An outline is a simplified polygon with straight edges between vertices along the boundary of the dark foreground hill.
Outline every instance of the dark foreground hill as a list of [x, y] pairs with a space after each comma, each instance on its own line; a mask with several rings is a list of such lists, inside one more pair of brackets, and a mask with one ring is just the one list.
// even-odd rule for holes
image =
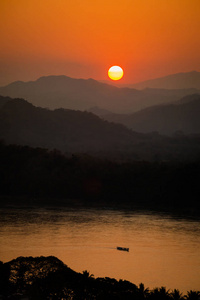
[[145, 134], [134, 132], [122, 125], [111, 123], [103, 120], [91, 113], [71, 110], [57, 109], [53, 111], [46, 109], [36, 107], [22, 99], [1, 98], [3, 103], [0, 107], [0, 139], [5, 141], [8, 144], [14, 144], [25, 145], [50, 149], [58, 149], [65, 153], [88, 153], [99, 156], [119, 159], [142, 160], [140, 159], [151, 160], [195, 160], [199, 158], [200, 152], [200, 136], [177, 136], [172, 138], [161, 136], [157, 133]]
[[[104, 114], [100, 111], [102, 118], [112, 122], [120, 123], [134, 130], [134, 131], [146, 133], [155, 131], [160, 134], [171, 135], [177, 132], [181, 132], [185, 134], [200, 134], [200, 95], [194, 94], [181, 99], [177, 102], [170, 104], [155, 106], [147, 108], [132, 114], [111, 114], [104, 112]], [[98, 113], [97, 109], [93, 111]]]
[[86, 80], [82, 79], [76, 79], [65, 76], [48, 76], [46, 77], [42, 77], [35, 81], [25, 82], [20, 81], [14, 82], [4, 87], [0, 87], [0, 95], [26, 99], [31, 103], [37, 106], [53, 109], [62, 107], [63, 108], [81, 110], [87, 110], [92, 107], [97, 106], [103, 109], [106, 109], [116, 113], [129, 113], [154, 105], [175, 101], [186, 95], [192, 94], [198, 91], [195, 89], [185, 89], [185, 87], [180, 90], [149, 89], [141, 91], [132, 88], [119, 88], [90, 79]]
[[30, 299], [39, 300], [50, 299], [65, 300], [69, 299], [74, 300], [90, 299], [109, 300], [119, 299], [124, 300], [134, 299], [138, 300], [142, 299], [171, 300], [184, 300], [199, 300], [200, 295], [200, 291], [189, 291], [184, 297], [179, 290], [168, 291], [165, 287], [156, 288], [151, 291], [142, 284], [142, 283], [138, 286], [126, 280], [121, 280], [117, 281], [116, 279], [107, 277], [103, 278], [95, 278], [85, 270], [82, 274], [76, 272], [71, 269], [56, 257], [50, 256], [48, 257], [20, 257], [4, 264], [0, 261], [0, 295], [1, 299]]

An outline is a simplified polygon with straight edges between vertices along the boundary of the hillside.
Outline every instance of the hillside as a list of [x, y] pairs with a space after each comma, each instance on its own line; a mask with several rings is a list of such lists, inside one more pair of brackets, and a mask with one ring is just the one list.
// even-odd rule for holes
[[120, 123], [135, 131], [140, 132], [147, 133], [156, 131], [161, 134], [165, 134], [170, 135], [176, 132], [181, 132], [185, 134], [200, 134], [200, 95], [195, 94], [182, 98], [178, 102], [171, 104], [155, 106], [148, 108], [142, 110], [132, 114], [104, 114], [102, 118], [112, 122]]
[[52, 109], [59, 108], [63, 108], [79, 110], [87, 110], [98, 105], [99, 108], [108, 110], [115, 113], [129, 113], [134, 112], [146, 107], [159, 104], [166, 103], [178, 100], [182, 97], [196, 92], [196, 89], [168, 90], [159, 90], [149, 89], [141, 91], [131, 88], [118, 88], [114, 86], [98, 82], [92, 79], [85, 80], [83, 79], [76, 79], [65, 76], [49, 76], [45, 77], [42, 77], [35, 81], [27, 82], [22, 82], [20, 81], [14, 82], [4, 87], [0, 87], [0, 95], [18, 98], [23, 98], [25, 99], [34, 105], [45, 108], [46, 107]]
[[41, 147], [49, 149], [58, 149], [65, 153], [85, 153], [112, 158], [113, 159], [128, 160], [126, 159], [137, 160], [143, 159], [148, 160], [185, 159], [194, 160], [199, 158], [200, 150], [199, 136], [185, 136], [169, 138], [155, 133], [149, 134], [144, 134], [135, 132], [127, 128], [123, 125], [112, 123], [103, 120], [91, 113], [85, 112], [61, 109], [57, 109], [53, 111], [47, 109], [36, 107], [22, 99], [7, 99], [0, 109], [0, 139], [9, 144], [26, 145], [34, 147]]
[[[135, 134], [122, 125], [112, 124], [103, 120], [91, 113], [71, 110], [57, 109], [53, 111], [36, 107], [22, 99], [10, 99], [0, 108], [0, 137], [9, 143], [12, 143], [37, 147], [43, 147], [51, 149], [56, 148], [65, 151], [75, 151], [82, 152], [91, 150], [96, 151], [112, 149], [116, 147], [124, 147], [124, 144], [128, 145], [135, 142], [137, 134]], [[141, 135], [139, 139], [143, 139]]]
[[200, 72], [194, 71], [190, 72], [173, 74], [159, 78], [154, 79], [141, 82], [135, 84], [127, 85], [131, 88], [142, 89], [148, 88], [165, 89], [184, 89], [193, 88], [200, 89]]

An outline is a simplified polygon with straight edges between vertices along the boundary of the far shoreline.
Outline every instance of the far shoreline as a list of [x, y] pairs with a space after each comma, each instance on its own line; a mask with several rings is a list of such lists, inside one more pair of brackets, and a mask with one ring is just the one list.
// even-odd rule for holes
[[150, 206], [145, 205], [145, 206], [137, 204], [133, 205], [130, 203], [125, 203], [118, 201], [112, 201], [100, 200], [96, 202], [91, 200], [79, 199], [70, 199], [51, 197], [42, 197], [20, 196], [0, 195], [0, 208], [3, 209], [23, 208], [24, 209], [37, 209], [41, 208], [52, 209], [65, 209], [84, 210], [88, 210], [92, 209], [104, 211], [109, 210], [129, 211], [135, 213], [139, 212], [143, 213], [147, 213], [168, 215], [175, 218], [179, 218], [200, 220], [200, 210], [193, 208], [175, 208], [171, 207], [148, 205]]

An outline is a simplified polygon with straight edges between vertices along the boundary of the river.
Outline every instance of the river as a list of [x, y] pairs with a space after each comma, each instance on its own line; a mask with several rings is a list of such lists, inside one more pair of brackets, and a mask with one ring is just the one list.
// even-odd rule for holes
[[[189, 290], [200, 290], [200, 224], [198, 220], [184, 218], [156, 212], [146, 211], [123, 210], [111, 208], [71, 208], [67, 207], [57, 208], [51, 207], [47, 208], [25, 207], [18, 208], [14, 206], [0, 209], [0, 260], [6, 262], [19, 256], [47, 256], [52, 255], [57, 257], [75, 271], [80, 272], [87, 270], [96, 277], [109, 277], [129, 280], [137, 285], [142, 282], [147, 287], [151, 288], [164, 286], [168, 289], [176, 288], [185, 293]], [[129, 252], [115, 250], [117, 246], [130, 248]]]

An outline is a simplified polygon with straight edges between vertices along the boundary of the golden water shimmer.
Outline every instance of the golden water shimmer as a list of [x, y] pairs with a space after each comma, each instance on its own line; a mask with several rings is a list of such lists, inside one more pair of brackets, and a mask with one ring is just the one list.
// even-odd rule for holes
[[[183, 292], [190, 290], [198, 290], [200, 285], [200, 258], [199, 254], [200, 234], [199, 221], [177, 218], [173, 218], [168, 215], [162, 215], [149, 212], [132, 212], [125, 210], [103, 209], [49, 209], [35, 208], [29, 209], [5, 208], [0, 210], [0, 256], [3, 263], [19, 256], [47, 256], [52, 255], [57, 257], [74, 270], [80, 272], [87, 270], [96, 277], [112, 277], [118, 279], [125, 279], [137, 284], [143, 282], [145, 286], [151, 288], [165, 286], [169, 289], [176, 288]], [[129, 252], [116, 250], [117, 246], [130, 248]]]

